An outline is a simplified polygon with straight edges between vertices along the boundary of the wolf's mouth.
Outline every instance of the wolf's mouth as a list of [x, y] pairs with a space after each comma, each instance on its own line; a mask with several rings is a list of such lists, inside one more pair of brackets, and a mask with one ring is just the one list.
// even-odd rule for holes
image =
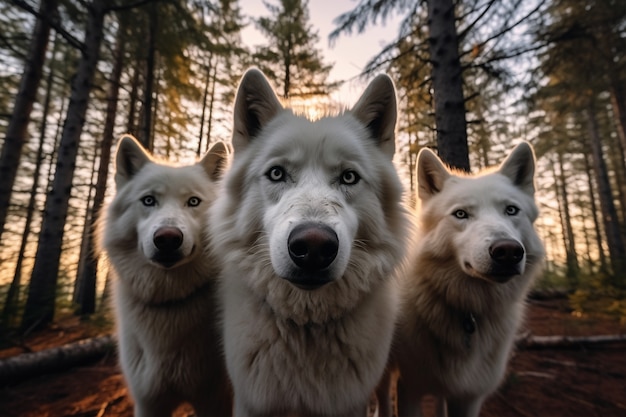
[[286, 277], [281, 277], [291, 283], [291, 284], [300, 289], [309, 291], [317, 289], [333, 281], [333, 278], [328, 274], [321, 273], [313, 274], [308, 274], [299, 272], [301, 273], [296, 273], [290, 276]]
[[189, 255], [185, 256], [182, 252], [178, 251], [170, 252], [158, 251], [151, 259], [153, 262], [166, 269], [169, 269], [179, 265], [186, 259], [188, 259], [194, 254], [196, 246], [194, 245]]
[[521, 275], [521, 264], [504, 266], [495, 264], [490, 267], [488, 271], [482, 272], [474, 268], [469, 262], [464, 262], [464, 270], [470, 275], [479, 278], [498, 283], [506, 283], [516, 276]]

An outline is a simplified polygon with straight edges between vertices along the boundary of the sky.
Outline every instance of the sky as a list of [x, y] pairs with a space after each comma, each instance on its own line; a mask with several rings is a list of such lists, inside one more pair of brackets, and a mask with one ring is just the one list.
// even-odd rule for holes
[[[370, 23], [363, 33], [342, 34], [335, 42], [331, 48], [327, 38], [337, 25], [332, 21], [343, 13], [354, 9], [360, 1], [356, 0], [309, 0], [310, 25], [316, 30], [319, 38], [318, 49], [322, 51], [324, 62], [334, 64], [329, 76], [329, 81], [346, 80], [357, 76], [363, 69], [368, 61], [375, 57], [382, 49], [386, 45], [395, 39], [398, 33], [402, 16], [395, 14], [387, 18], [384, 25], [379, 21], [375, 24]], [[356, 80], [344, 84], [333, 98], [347, 105], [352, 105], [358, 99], [364, 88], [363, 82]], [[253, 17], [270, 16], [269, 12], [261, 0], [242, 0], [240, 4], [245, 14]], [[265, 38], [251, 24], [243, 31], [242, 36], [244, 43], [253, 45], [266, 42]], [[278, 4], [278, 0], [267, 0], [272, 4]]]

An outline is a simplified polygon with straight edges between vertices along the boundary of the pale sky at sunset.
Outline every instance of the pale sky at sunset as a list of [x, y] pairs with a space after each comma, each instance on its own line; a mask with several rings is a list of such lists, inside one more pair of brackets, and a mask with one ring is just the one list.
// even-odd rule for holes
[[[384, 46], [394, 39], [398, 33], [398, 26], [401, 19], [396, 14], [386, 20], [385, 26], [381, 25], [380, 20], [376, 26], [370, 23], [364, 33], [360, 34], [354, 32], [350, 35], [342, 34], [331, 48], [328, 42], [328, 36], [337, 26], [332, 22], [336, 17], [345, 12], [354, 9], [359, 2], [356, 0], [309, 0], [309, 7], [310, 23], [317, 32], [320, 39], [318, 49], [323, 50], [324, 63], [335, 63], [329, 77], [331, 81], [349, 79], [359, 74], [367, 62], [380, 52]], [[353, 104], [363, 91], [363, 85], [356, 82], [345, 84], [335, 97], [339, 100], [349, 105]], [[269, 16], [269, 12], [261, 0], [243, 0], [240, 4], [245, 14], [255, 17]], [[253, 45], [266, 42], [265, 38], [251, 24], [243, 32], [243, 41], [249, 45]], [[278, 0], [267, 0], [272, 4], [278, 4]]]

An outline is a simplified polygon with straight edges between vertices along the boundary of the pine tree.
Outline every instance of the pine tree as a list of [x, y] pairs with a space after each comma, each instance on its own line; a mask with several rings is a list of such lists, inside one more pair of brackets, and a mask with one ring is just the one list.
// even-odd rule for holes
[[334, 86], [326, 82], [332, 65], [324, 64], [320, 52], [315, 46], [319, 39], [318, 34], [309, 23], [308, 2], [304, 0], [280, 0], [279, 5], [274, 5], [264, 1], [265, 6], [271, 13], [271, 17], [262, 17], [256, 20], [257, 27], [268, 39], [268, 45], [259, 47], [254, 55], [260, 69], [282, 89], [282, 97], [286, 99], [295, 97], [305, 99], [312, 96], [327, 95]]

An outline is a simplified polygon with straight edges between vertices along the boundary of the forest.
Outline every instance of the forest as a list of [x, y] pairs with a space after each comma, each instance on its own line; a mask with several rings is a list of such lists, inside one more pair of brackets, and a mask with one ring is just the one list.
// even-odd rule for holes
[[[46, 327], [61, 315], [75, 315], [84, 319], [104, 313], [109, 285], [108, 267], [95, 250], [94, 229], [100, 212], [113, 193], [111, 157], [121, 134], [131, 133], [156, 155], [173, 162], [191, 161], [203, 155], [213, 142], [230, 140], [233, 98], [240, 77], [249, 66], [260, 67], [278, 88], [277, 94], [297, 110], [333, 113], [347, 106], [332, 94], [349, 80], [329, 80], [332, 63], [326, 61], [321, 44], [331, 45], [343, 36], [357, 36], [395, 13], [403, 18], [390, 43], [372, 50], [371, 61], [358, 73], [362, 83], [381, 71], [390, 74], [396, 85], [399, 101], [396, 165], [404, 180], [409, 198], [415, 199], [415, 158], [421, 148], [431, 147], [452, 167], [472, 172], [497, 163], [520, 139], [533, 144], [538, 162], [537, 184], [541, 215], [536, 226], [547, 249], [545, 271], [536, 289], [564, 291], [575, 310], [598, 309], [626, 319], [626, 2], [619, 0], [502, 0], [358, 1], [351, 11], [335, 16], [333, 32], [324, 35], [310, 22], [307, 0], [266, 0], [264, 17], [246, 15], [246, 0], [40, 0], [2, 0], [0, 12], [0, 336], [25, 335]], [[252, 47], [242, 42], [242, 31], [250, 24], [263, 34], [263, 43]]]

